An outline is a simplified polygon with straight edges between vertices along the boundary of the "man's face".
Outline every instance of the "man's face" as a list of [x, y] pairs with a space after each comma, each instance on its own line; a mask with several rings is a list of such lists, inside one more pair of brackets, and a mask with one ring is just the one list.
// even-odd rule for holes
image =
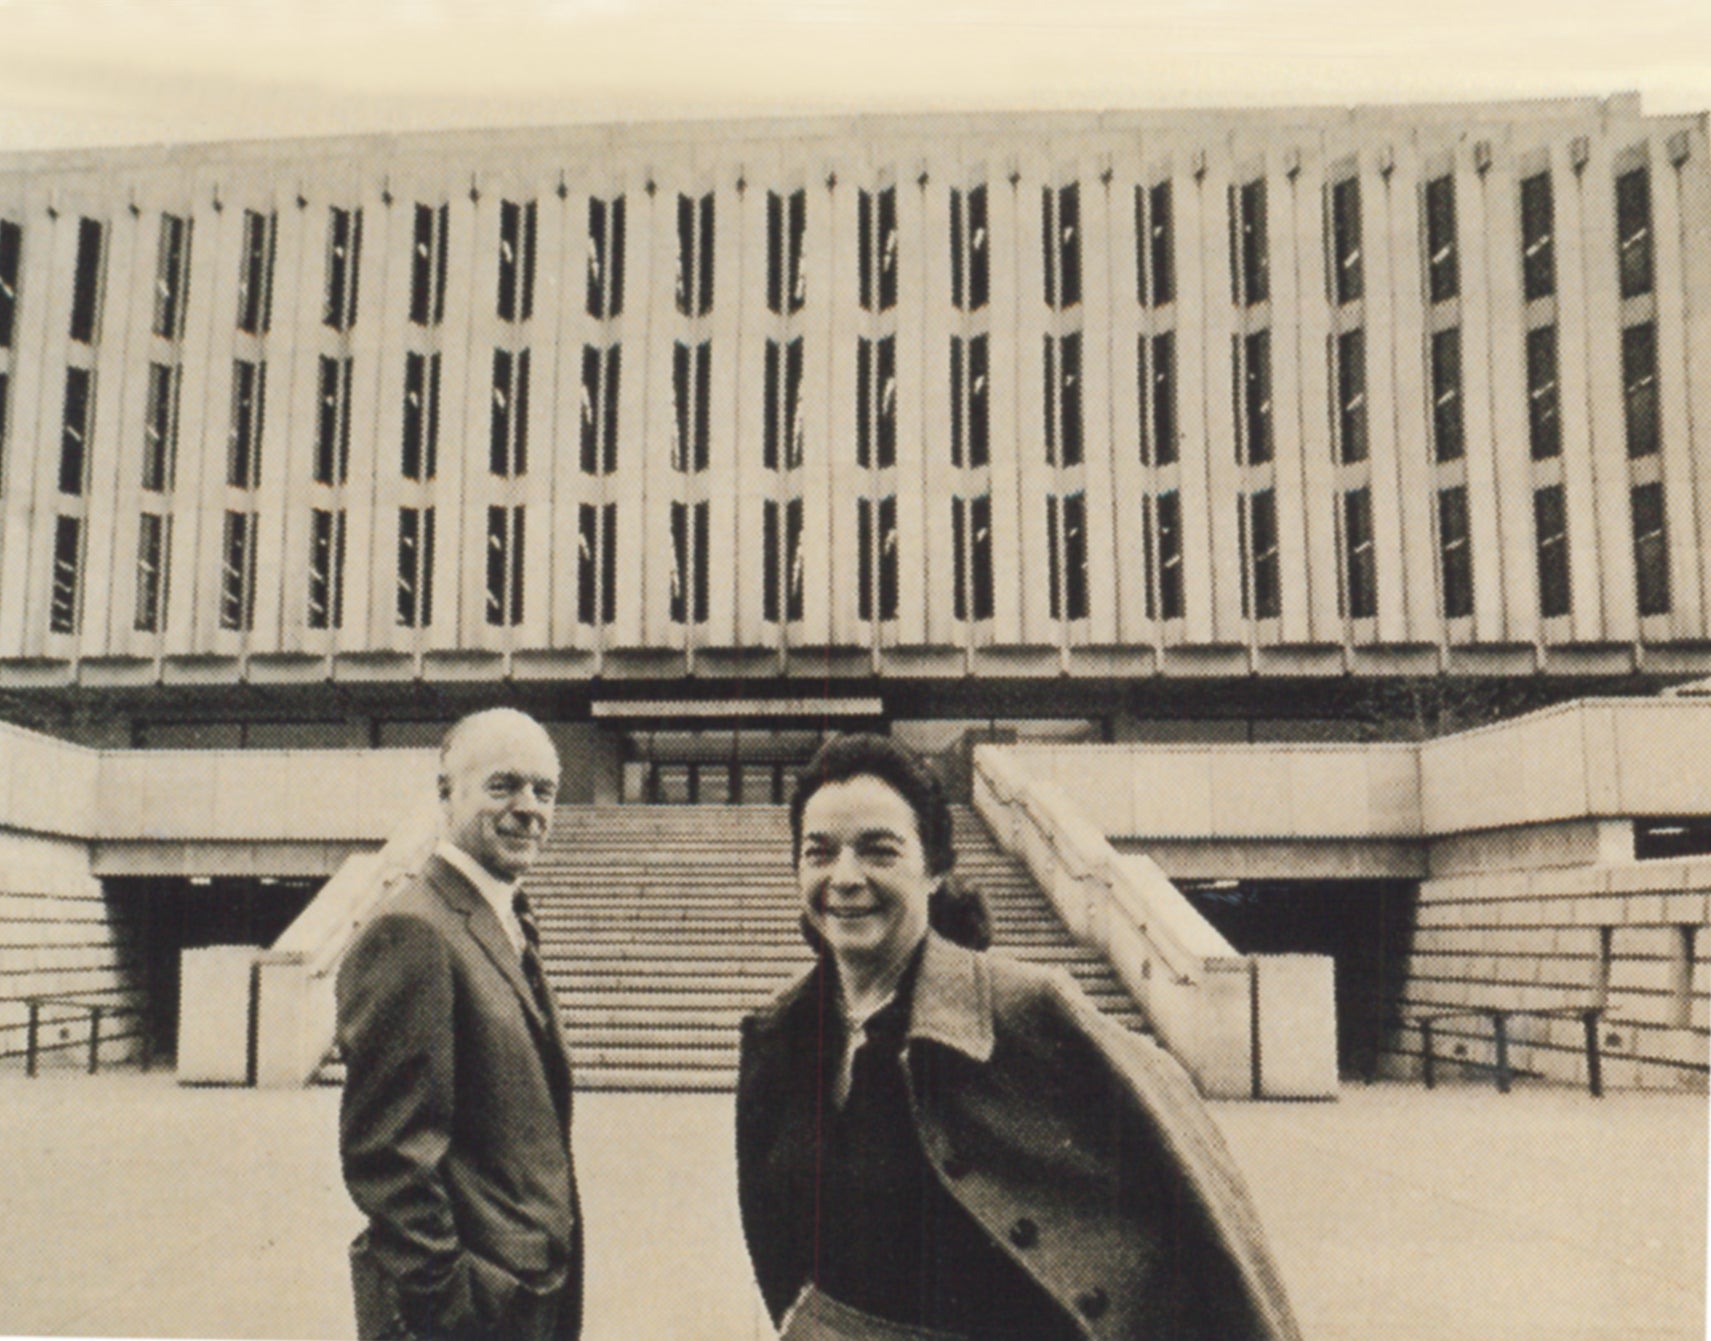
[[446, 761], [440, 785], [448, 839], [501, 879], [515, 880], [535, 862], [550, 826], [560, 771], [557, 756], [550, 740], [539, 724], [520, 716], [489, 719], [472, 725], [455, 744]]

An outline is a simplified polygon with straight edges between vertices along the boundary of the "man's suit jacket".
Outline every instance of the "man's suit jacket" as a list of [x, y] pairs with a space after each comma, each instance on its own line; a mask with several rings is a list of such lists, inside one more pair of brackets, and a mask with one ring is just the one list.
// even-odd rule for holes
[[351, 1248], [359, 1330], [364, 1336], [574, 1339], [581, 1333], [582, 1231], [569, 1141], [572, 1099], [569, 1052], [556, 1010], [542, 1011], [529, 987], [519, 957], [490, 905], [463, 875], [438, 856], [387, 901], [350, 950], [337, 977], [338, 1036], [347, 1069], [340, 1119], [341, 1157], [349, 1193], [371, 1223]]

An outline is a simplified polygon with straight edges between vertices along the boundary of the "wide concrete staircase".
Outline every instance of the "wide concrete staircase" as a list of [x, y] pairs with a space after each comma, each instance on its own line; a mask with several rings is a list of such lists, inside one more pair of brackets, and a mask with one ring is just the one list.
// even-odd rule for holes
[[[547, 849], [527, 882], [542, 930], [543, 956], [571, 1036], [578, 1089], [718, 1091], [735, 1088], [739, 1018], [802, 973], [812, 960], [799, 934], [786, 809], [772, 806], [560, 806]], [[1131, 1028], [1145, 1028], [1139, 1011], [1099, 952], [1078, 946], [1022, 866], [999, 849], [973, 808], [957, 809], [958, 873], [989, 898], [995, 922], [995, 947], [1021, 958], [1066, 966], [1104, 1011]]]

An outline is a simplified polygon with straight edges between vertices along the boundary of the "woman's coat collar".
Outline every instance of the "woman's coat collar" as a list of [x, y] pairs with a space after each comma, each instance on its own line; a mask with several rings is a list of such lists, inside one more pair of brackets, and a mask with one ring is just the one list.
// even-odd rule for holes
[[993, 993], [990, 969], [980, 954], [928, 932], [914, 989], [908, 1037], [923, 1038], [957, 1050], [979, 1063], [989, 1061], [994, 1049]]

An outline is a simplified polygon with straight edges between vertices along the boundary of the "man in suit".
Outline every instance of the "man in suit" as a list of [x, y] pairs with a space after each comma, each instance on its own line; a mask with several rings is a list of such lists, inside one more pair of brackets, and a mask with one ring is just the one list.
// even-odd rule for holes
[[537, 859], [550, 824], [559, 774], [557, 753], [542, 726], [521, 712], [497, 708], [462, 719], [444, 737], [438, 782], [445, 823], [443, 836], [424, 868], [387, 899], [348, 953], [337, 981], [338, 1037], [348, 1069], [339, 1124], [346, 1187], [370, 1222], [350, 1250], [359, 1336], [496, 1341], [575, 1341], [582, 1326], [582, 1231], [570, 1146], [571, 1078], [568, 1048], [537, 954], [538, 931], [516, 881]]

